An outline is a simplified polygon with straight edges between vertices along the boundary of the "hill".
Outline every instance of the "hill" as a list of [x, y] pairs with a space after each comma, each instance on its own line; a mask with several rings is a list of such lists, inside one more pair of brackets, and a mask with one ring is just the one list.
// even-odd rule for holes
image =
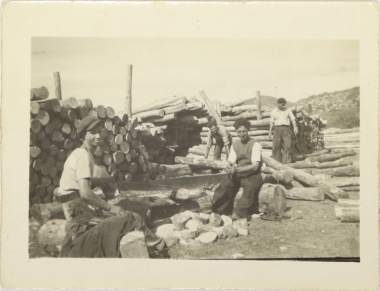
[[[261, 96], [262, 105], [268, 106], [269, 108], [274, 109], [277, 105], [277, 98], [270, 96]], [[255, 104], [256, 104], [256, 98], [251, 98], [244, 101], [244, 105]], [[294, 105], [295, 104], [287, 100], [287, 107], [290, 107]]]
[[323, 119], [327, 119], [327, 127], [346, 128], [351, 128], [360, 126], [360, 87], [354, 87], [350, 89], [329, 93], [325, 92], [321, 94], [308, 97], [300, 100], [294, 104], [299, 105], [305, 103], [311, 103], [313, 110], [313, 114], [318, 114]]

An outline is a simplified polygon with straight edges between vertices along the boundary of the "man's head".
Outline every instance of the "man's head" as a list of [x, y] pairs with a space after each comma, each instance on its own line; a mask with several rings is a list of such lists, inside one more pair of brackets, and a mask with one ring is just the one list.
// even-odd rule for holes
[[81, 121], [77, 130], [78, 138], [79, 136], [80, 140], [85, 141], [90, 145], [96, 146], [97, 145], [101, 142], [100, 133], [102, 129], [102, 121], [97, 118], [93, 116], [88, 116], [82, 120]]
[[217, 133], [218, 129], [217, 127], [217, 123], [215, 119], [214, 118], [210, 118], [207, 124], [207, 127], [211, 129], [210, 130], [213, 134]]
[[283, 98], [279, 98], [277, 101], [277, 106], [279, 110], [285, 110], [286, 100]]
[[244, 142], [248, 141], [249, 139], [250, 122], [245, 118], [239, 118], [234, 122], [234, 126], [236, 130], [236, 132], [241, 141]]

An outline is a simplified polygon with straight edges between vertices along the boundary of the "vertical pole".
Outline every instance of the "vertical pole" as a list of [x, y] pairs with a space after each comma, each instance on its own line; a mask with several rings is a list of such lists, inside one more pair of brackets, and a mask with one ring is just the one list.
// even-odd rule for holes
[[217, 100], [216, 105], [216, 110], [217, 114], [221, 117], [221, 105], [220, 100]]
[[55, 93], [56, 97], [58, 100], [62, 100], [61, 84], [60, 79], [60, 73], [58, 72], [56, 72], [52, 75], [54, 75], [55, 89]]
[[217, 113], [212, 106], [211, 102], [210, 101], [204, 91], [201, 91], [200, 94], [202, 98], [203, 98], [208, 109], [210, 110], [212, 117], [214, 117], [218, 124], [222, 124], [222, 122], [221, 118]]
[[260, 91], [258, 91], [256, 92], [257, 98], [257, 120], [261, 120], [262, 119], [261, 106], [261, 98]]
[[126, 79], [127, 83], [126, 90], [125, 107], [125, 111], [131, 120], [132, 116], [132, 93], [131, 95], [132, 89], [132, 72], [133, 66], [129, 64], [128, 66], [127, 64], [127, 75]]

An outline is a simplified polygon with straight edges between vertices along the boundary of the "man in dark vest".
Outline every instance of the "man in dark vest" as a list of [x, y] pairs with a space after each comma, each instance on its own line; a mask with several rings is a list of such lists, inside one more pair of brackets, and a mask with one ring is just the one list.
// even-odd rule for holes
[[[233, 142], [228, 160], [227, 170], [231, 179], [225, 183], [225, 194], [213, 204], [213, 211], [219, 214], [230, 215], [233, 220], [244, 218], [251, 219], [251, 214], [259, 214], [259, 193], [263, 183], [261, 175], [261, 168], [262, 162], [261, 153], [262, 149], [261, 144], [249, 136], [250, 122], [244, 118], [240, 118], [235, 121], [234, 126], [236, 130], [239, 140]], [[243, 193], [237, 204], [234, 209], [234, 200], [241, 186], [243, 189]]]

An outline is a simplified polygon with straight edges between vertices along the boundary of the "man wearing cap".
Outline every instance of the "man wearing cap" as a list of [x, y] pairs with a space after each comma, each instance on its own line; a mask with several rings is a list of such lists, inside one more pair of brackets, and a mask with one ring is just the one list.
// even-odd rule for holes
[[290, 127], [290, 123], [294, 124], [293, 125], [293, 130], [295, 135], [297, 135], [298, 131], [296, 120], [291, 110], [286, 108], [286, 100], [283, 98], [279, 98], [277, 102], [277, 108], [274, 109], [271, 114], [270, 126], [269, 133], [269, 137], [272, 138], [272, 131], [274, 127], [273, 137], [272, 158], [281, 163], [286, 164], [291, 163], [292, 134]]
[[216, 142], [214, 150], [214, 160], [221, 160], [221, 154], [224, 147], [226, 152], [227, 157], [227, 159], [230, 153], [230, 149], [232, 142], [232, 138], [229, 132], [226, 127], [222, 125], [218, 125], [215, 119], [213, 118], [212, 118], [208, 121], [207, 126], [209, 129], [209, 131], [207, 139], [207, 147], [205, 157], [207, 160], [208, 156], [208, 155], [213, 143], [214, 138]]
[[[61, 257], [120, 257], [118, 246], [121, 235], [136, 230], [143, 232], [148, 246], [155, 247], [159, 245], [163, 248], [163, 241], [149, 230], [142, 218], [136, 213], [125, 211], [119, 206], [115, 205], [111, 205], [94, 194], [91, 188], [91, 179], [94, 171], [95, 163], [93, 155], [96, 147], [101, 143], [100, 133], [102, 128], [101, 120], [92, 116], [88, 116], [81, 121], [77, 130], [78, 136], [83, 143], [80, 147], [74, 150], [66, 160], [60, 182], [60, 187], [57, 194], [57, 200], [61, 202], [67, 222], [66, 227], [67, 235], [65, 241], [62, 245]], [[88, 230], [94, 224], [96, 225]]]

